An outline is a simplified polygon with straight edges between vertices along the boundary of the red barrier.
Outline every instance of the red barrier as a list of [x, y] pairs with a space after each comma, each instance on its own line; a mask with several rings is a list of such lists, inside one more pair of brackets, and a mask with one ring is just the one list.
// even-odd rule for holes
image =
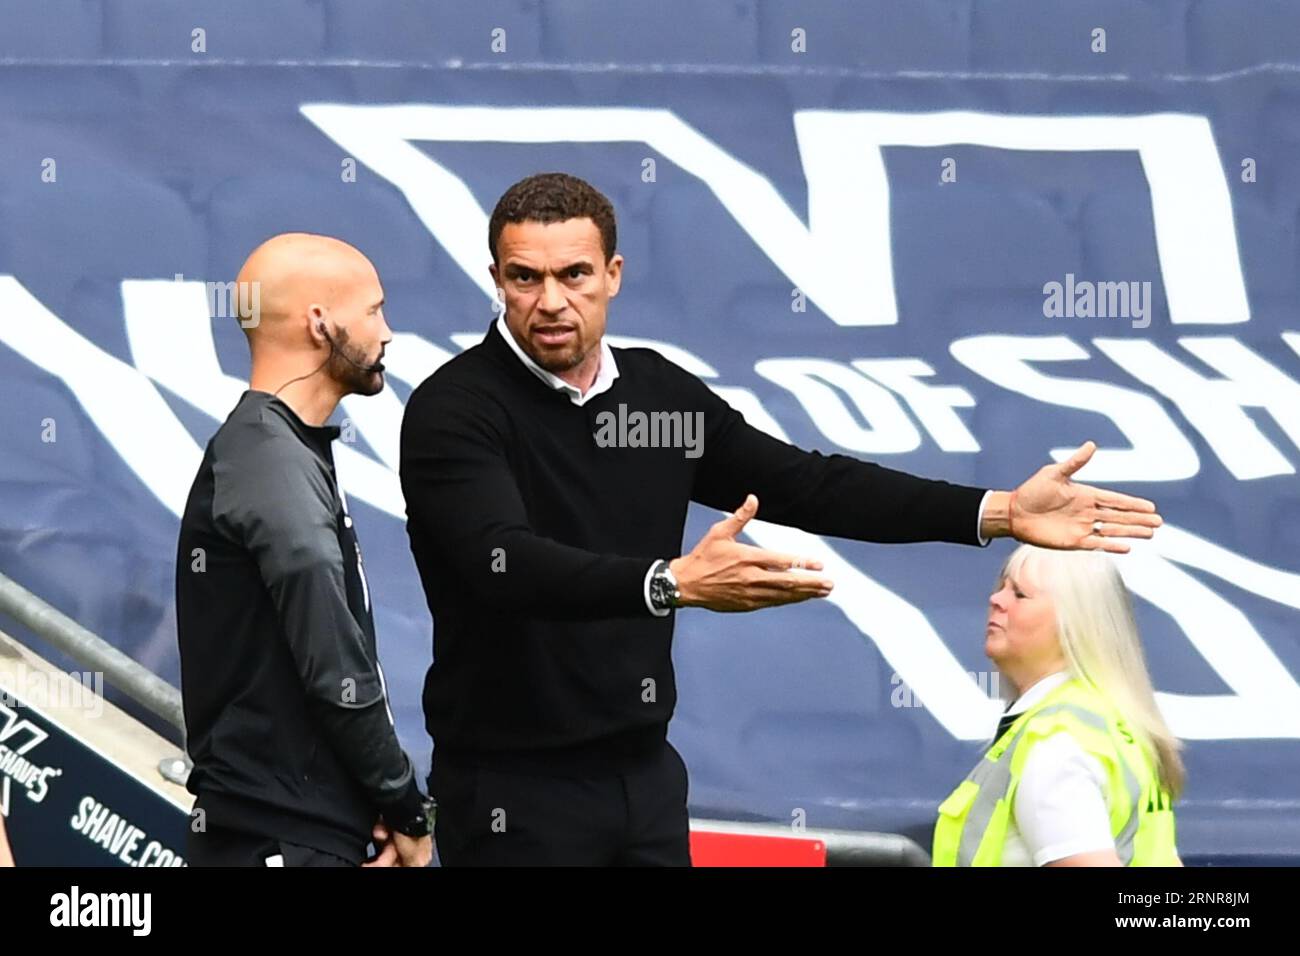
[[692, 864], [697, 867], [825, 867], [827, 851], [825, 842], [819, 839], [747, 834], [704, 830], [692, 830], [690, 837]]

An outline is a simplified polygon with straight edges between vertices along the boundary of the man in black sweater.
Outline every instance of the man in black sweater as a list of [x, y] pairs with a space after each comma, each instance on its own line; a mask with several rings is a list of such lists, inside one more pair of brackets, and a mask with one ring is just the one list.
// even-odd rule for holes
[[363, 860], [372, 837], [382, 847], [376, 864], [426, 865], [432, 857], [428, 810], [395, 732], [377, 656], [370, 596], [356, 534], [335, 474], [331, 445], [341, 430], [324, 424], [345, 394], [374, 394], [383, 388], [382, 350], [392, 336], [382, 313], [383, 295], [375, 269], [358, 250], [330, 237], [287, 233], [264, 242], [247, 260], [238, 278], [241, 321], [252, 352], [251, 386], [209, 443], [186, 505], [179, 534], [176, 579], [177, 621], [188, 750], [194, 765], [186, 786], [198, 797], [186, 853], [190, 865], [356, 865]]
[[[1002, 534], [1053, 547], [1126, 550], [1122, 537], [1149, 537], [1160, 520], [1150, 502], [1070, 482], [1094, 450], [1087, 444], [1068, 462], [1046, 467], [1011, 494], [926, 480], [848, 457], [801, 451], [754, 428], [701, 381], [649, 348], [613, 349], [603, 341], [608, 303], [618, 292], [622, 272], [609, 200], [584, 181], [560, 173], [523, 179], [501, 198], [490, 219], [491, 272], [505, 308], [481, 342], [443, 365], [411, 395], [402, 425], [400, 467], [411, 544], [435, 623], [434, 659], [423, 690], [426, 723], [435, 745], [430, 791], [438, 803], [435, 842], [442, 864], [689, 864], [686, 769], [665, 736], [676, 698], [670, 647], [675, 607], [744, 611], [825, 596], [833, 587], [814, 560], [746, 546], [734, 540], [762, 503], [764, 520], [816, 533], [875, 542], [944, 541], [977, 545]], [[676, 558], [690, 500], [729, 512], [689, 553]]]

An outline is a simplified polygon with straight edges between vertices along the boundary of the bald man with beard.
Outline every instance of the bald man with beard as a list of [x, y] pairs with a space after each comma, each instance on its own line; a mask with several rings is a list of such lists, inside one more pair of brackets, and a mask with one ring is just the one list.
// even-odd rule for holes
[[369, 589], [353, 524], [335, 474], [331, 445], [340, 428], [325, 424], [344, 395], [381, 392], [384, 348], [392, 337], [383, 315], [384, 294], [374, 266], [353, 246], [328, 237], [294, 233], [273, 237], [253, 251], [238, 275], [242, 322], [252, 357], [250, 387], [209, 443], [182, 517], [177, 556], [176, 601], [187, 746], [194, 765], [187, 787], [197, 798], [186, 849], [189, 865], [348, 866], [365, 862], [370, 841], [380, 848], [370, 865], [426, 866], [432, 857], [428, 800], [418, 790], [412, 765], [397, 739], [377, 656]]

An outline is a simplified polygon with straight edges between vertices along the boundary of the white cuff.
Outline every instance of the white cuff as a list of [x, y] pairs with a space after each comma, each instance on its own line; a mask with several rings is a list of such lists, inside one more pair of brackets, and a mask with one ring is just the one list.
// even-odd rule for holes
[[655, 560], [650, 566], [645, 576], [643, 586], [644, 599], [647, 607], [651, 614], [657, 617], [667, 617], [671, 612], [671, 608], [658, 609], [653, 603], [650, 596], [650, 582], [653, 572], [659, 561]]
[[978, 542], [981, 547], [986, 547], [991, 541], [982, 535], [982, 521], [985, 508], [989, 498], [993, 491], [988, 489], [983, 497], [978, 510], [977, 519], [976, 537]]

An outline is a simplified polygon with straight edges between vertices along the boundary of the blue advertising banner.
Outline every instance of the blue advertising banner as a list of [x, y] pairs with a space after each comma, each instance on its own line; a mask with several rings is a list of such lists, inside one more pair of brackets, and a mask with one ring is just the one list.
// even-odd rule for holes
[[[478, 60], [460, 61], [444, 36], [422, 57], [407, 33], [426, 23], [409, 3], [369, 26], [362, 5], [268, 4], [266, 16], [305, 17], [271, 49], [251, 29], [208, 23], [202, 52], [188, 20], [114, 11], [96, 28], [70, 13], [66, 51], [32, 35], [0, 67], [0, 570], [178, 684], [172, 574], [179, 515], [205, 444], [245, 388], [249, 361], [228, 285], [248, 252], [271, 234], [298, 229], [343, 237], [374, 260], [386, 291], [388, 389], [343, 401], [336, 460], [363, 546], [394, 714], [404, 744], [426, 771], [430, 752], [419, 703], [432, 626], [408, 548], [396, 469], [402, 404], [427, 374], [482, 336], [493, 314], [486, 219], [501, 192], [528, 173], [561, 169], [590, 180], [614, 201], [626, 271], [608, 323], [611, 345], [648, 344], [702, 379], [758, 427], [804, 448], [845, 453], [923, 475], [1005, 489], [1092, 438], [1100, 450], [1077, 478], [1156, 500], [1167, 525], [1118, 563], [1132, 592], [1161, 710], [1187, 747], [1189, 786], [1179, 809], [1179, 846], [1187, 860], [1300, 859], [1300, 249], [1297, 245], [1300, 60], [1277, 35], [1300, 36], [1294, 14], [1272, 6], [1253, 58], [1184, 26], [1176, 43], [1132, 4], [1108, 5], [1101, 52], [1088, 15], [1034, 32], [1032, 57], [1004, 39], [1028, 13], [1023, 5], [916, 4], [935, 16], [932, 34], [881, 21], [892, 43], [845, 39], [853, 14], [791, 14], [787, 5], [712, 5], [688, 35], [716, 38], [663, 64], [638, 55], [636, 39], [667, 48], [643, 13], [612, 14], [597, 49], [579, 48], [572, 4], [491, 4], [450, 30], [483, 46]], [[679, 614], [674, 651], [680, 698], [670, 735], [690, 766], [693, 815], [909, 833], [926, 846], [938, 802], [966, 774], [997, 721], [998, 674], [982, 654], [986, 601], [1010, 546], [866, 545], [765, 524], [761, 504], [748, 541], [822, 559], [838, 586], [828, 600], [745, 615]], [[107, 783], [88, 795], [67, 786], [59, 818], [123, 802]], [[68, 767], [72, 745], [44, 726], [43, 764]], [[682, 547], [687, 551], [719, 515], [693, 505]], [[129, 825], [176, 849], [163, 822], [133, 818]], [[499, 24], [508, 32], [498, 61], [489, 51]], [[107, 851], [81, 836], [87, 857]]]
[[14, 859], [18, 865], [169, 867], [184, 866], [185, 835], [190, 821], [186, 810], [122, 767], [122, 762], [102, 750], [55, 715], [73, 713], [91, 722], [102, 716], [106, 703], [96, 695], [93, 683], [62, 682], [77, 689], [73, 707], [51, 708], [43, 688], [48, 686], [43, 674], [34, 699], [11, 686], [0, 691], [0, 806]]

